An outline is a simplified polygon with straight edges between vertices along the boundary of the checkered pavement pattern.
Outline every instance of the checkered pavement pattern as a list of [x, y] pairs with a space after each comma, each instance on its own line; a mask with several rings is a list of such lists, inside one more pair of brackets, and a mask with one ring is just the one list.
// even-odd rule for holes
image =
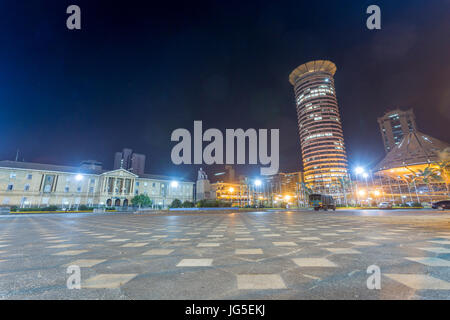
[[[265, 212], [157, 215], [110, 214], [102, 215], [87, 214], [73, 215], [33, 215], [0, 217], [0, 299], [450, 299], [450, 229], [429, 229], [411, 224], [389, 224], [344, 214], [301, 212]], [[367, 289], [367, 269], [372, 264], [381, 268], [381, 290]], [[69, 276], [66, 268], [73, 265], [79, 266], [81, 271], [81, 290], [67, 289], [66, 282]]]

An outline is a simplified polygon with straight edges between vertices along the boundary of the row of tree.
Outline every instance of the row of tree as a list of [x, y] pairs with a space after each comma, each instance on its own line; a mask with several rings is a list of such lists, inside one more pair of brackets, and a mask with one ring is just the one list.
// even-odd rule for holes
[[[201, 200], [196, 203], [187, 200], [183, 202], [178, 199], [174, 199], [169, 206], [171, 208], [189, 208], [198, 207], [202, 208], [211, 207], [231, 207], [231, 203], [217, 200]], [[134, 196], [131, 200], [132, 205], [141, 208], [147, 208], [153, 206], [152, 200], [148, 196], [144, 194]]]

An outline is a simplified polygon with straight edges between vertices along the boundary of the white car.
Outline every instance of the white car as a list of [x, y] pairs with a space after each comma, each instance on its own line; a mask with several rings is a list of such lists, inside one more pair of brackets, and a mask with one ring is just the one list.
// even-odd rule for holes
[[385, 208], [390, 209], [392, 208], [392, 204], [389, 202], [382, 202], [378, 204], [378, 208]]

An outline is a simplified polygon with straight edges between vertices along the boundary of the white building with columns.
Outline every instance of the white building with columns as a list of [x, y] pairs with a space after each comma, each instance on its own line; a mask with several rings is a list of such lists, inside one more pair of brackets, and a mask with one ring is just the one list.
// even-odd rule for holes
[[131, 199], [136, 195], [145, 194], [152, 200], [153, 206], [165, 208], [176, 198], [182, 201], [194, 201], [194, 183], [183, 179], [149, 174], [137, 175], [124, 169], [109, 170], [103, 170], [100, 164], [92, 164], [75, 167], [11, 161], [0, 161], [0, 206], [15, 206], [23, 208], [30, 207], [34, 208], [41, 207], [56, 206], [62, 208], [76, 208], [81, 205], [92, 207], [102, 206], [111, 207], [120, 207], [131, 205]]

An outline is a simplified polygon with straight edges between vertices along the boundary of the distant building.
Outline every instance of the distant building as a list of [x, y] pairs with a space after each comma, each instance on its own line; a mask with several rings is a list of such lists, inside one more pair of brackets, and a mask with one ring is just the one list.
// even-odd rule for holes
[[225, 165], [224, 170], [222, 171], [212, 173], [210, 176], [213, 183], [218, 182], [225, 182], [229, 183], [236, 182], [235, 170], [233, 166], [229, 165]]
[[449, 150], [450, 145], [442, 141], [418, 131], [414, 131], [405, 135], [398, 145], [397, 144], [373, 170], [379, 174], [391, 175], [394, 179], [405, 175], [410, 175], [419, 169], [423, 170], [428, 167], [436, 167], [436, 163], [443, 160], [440, 158], [440, 154], [446, 150]]
[[273, 206], [277, 203], [285, 202], [291, 204], [295, 204], [303, 199], [302, 190], [303, 172], [282, 173], [280, 172], [275, 175], [265, 177], [260, 179], [261, 184], [257, 187], [252, 180], [247, 177], [243, 177], [238, 181], [226, 179], [210, 182], [206, 174], [200, 169], [197, 182], [197, 200], [220, 200], [229, 202], [234, 206], [243, 206], [253, 204], [268, 206]]
[[404, 111], [399, 109], [395, 109], [395, 110], [388, 112], [382, 117], [378, 118], [378, 121], [386, 153], [390, 152], [395, 146], [400, 144], [404, 136], [408, 135], [408, 134], [417, 130], [416, 126], [415, 117], [413, 110], [411, 109]]
[[286, 173], [280, 172], [275, 175], [266, 178], [268, 186], [271, 192], [273, 192], [284, 195], [288, 194], [289, 195], [293, 195], [297, 193], [303, 182], [303, 172], [298, 172]]
[[127, 170], [136, 174], [144, 174], [145, 170], [145, 164], [146, 156], [142, 154], [133, 153], [133, 150], [131, 149], [124, 148], [122, 152], [116, 152], [114, 160], [114, 169], [119, 169], [121, 168]]
[[347, 177], [347, 160], [342, 127], [337, 99], [334, 84], [334, 75], [336, 71], [336, 66], [333, 62], [324, 60], [315, 60], [299, 66], [290, 74], [289, 79], [294, 89], [302, 155], [304, 171], [304, 181], [318, 191], [329, 190], [337, 185], [339, 178]]

